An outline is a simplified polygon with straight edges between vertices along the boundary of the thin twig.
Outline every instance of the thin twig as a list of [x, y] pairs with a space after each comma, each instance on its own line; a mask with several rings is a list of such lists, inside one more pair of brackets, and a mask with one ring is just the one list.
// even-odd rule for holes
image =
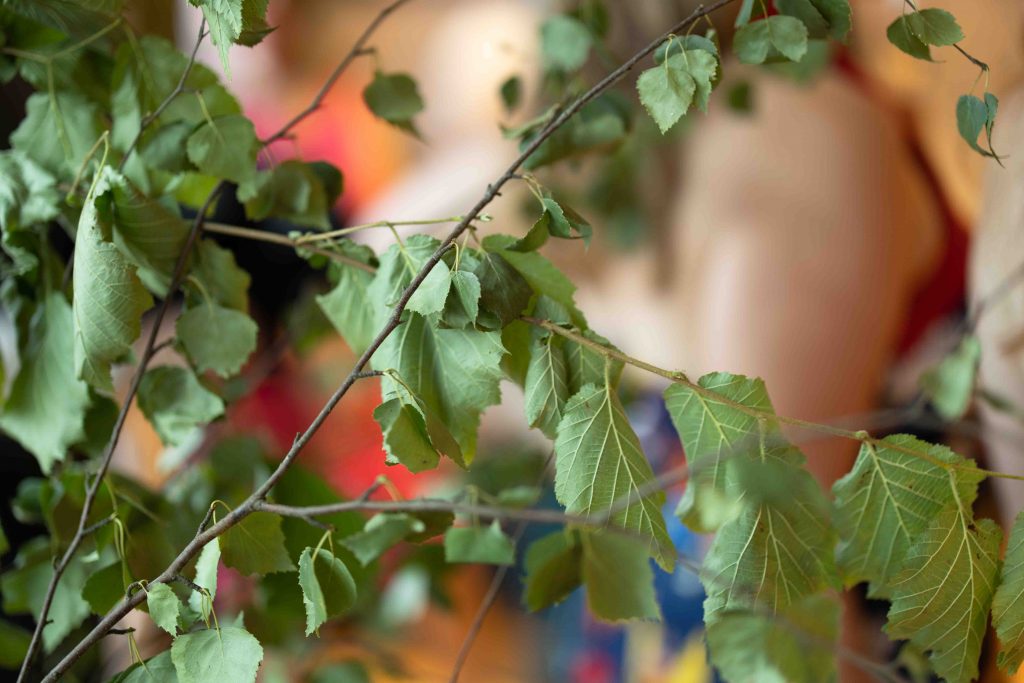
[[157, 107], [154, 111], [147, 115], [141, 120], [139, 130], [127, 149], [118, 166], [118, 171], [122, 171], [129, 158], [140, 142], [145, 131], [170, 105], [176, 97], [184, 92], [186, 82], [195, 64], [198, 51], [205, 36], [206, 21], [204, 16], [201, 22], [195, 43], [185, 68], [182, 73], [178, 82], [175, 87]]
[[[178, 573], [210, 541], [226, 531], [257, 509], [312, 438], [364, 370], [375, 352], [399, 326], [408, 301], [447, 251], [520, 168], [550, 136], [568, 121], [583, 107], [620, 81], [642, 60], [651, 54], [667, 39], [707, 15], [736, 1], [720, 0], [710, 5], [699, 8], [635, 54], [564, 109], [540, 131], [498, 179], [488, 187], [484, 195], [453, 229], [426, 261], [398, 299], [387, 322], [359, 359], [349, 374], [303, 433], [299, 436], [271, 474], [247, 499], [216, 523], [195, 537], [154, 581], [165, 582]], [[141, 595], [137, 594], [113, 607], [83, 639], [78, 642], [43, 679], [43, 683], [53, 683], [62, 675], [109, 629], [142, 601]], [[330, 77], [311, 105], [266, 142], [272, 141], [285, 135], [291, 127], [316, 110], [327, 91], [383, 18], [409, 0], [397, 0], [382, 11], [359, 39], [354, 48]], [[196, 218], [198, 227], [205, 213], [205, 205]]]
[[370, 273], [377, 272], [374, 267], [339, 252], [320, 248], [316, 246], [304, 244], [297, 239], [277, 233], [214, 222], [207, 222], [204, 228], [206, 232], [230, 236], [257, 241], [282, 245], [295, 249], [301, 249], [324, 256], [336, 261]]
[[684, 373], [671, 371], [658, 367], [587, 338], [551, 321], [524, 316], [521, 319], [585, 346], [606, 357], [620, 361], [684, 386], [707, 399], [727, 405], [731, 408], [760, 420], [769, 420], [810, 431], [869, 444], [900, 452], [929, 462], [944, 469], [969, 469], [990, 477], [1024, 481], [1024, 476], [977, 468], [973, 465], [964, 465], [949, 463], [929, 455], [925, 452], [904, 447], [873, 437], [866, 430], [852, 430], [830, 424], [818, 423], [777, 414], [769, 410], [760, 409], [738, 402], [688, 379]]
[[290, 120], [280, 129], [264, 141], [264, 147], [286, 136], [297, 125], [310, 115], [319, 109], [328, 93], [353, 60], [368, 53], [366, 49], [366, 43], [388, 16], [411, 0], [395, 0], [379, 12], [358, 38], [350, 51], [335, 68], [308, 106]]
[[123, 401], [106, 448], [100, 460], [100, 466], [95, 476], [88, 485], [77, 530], [62, 557], [56, 563], [43, 600], [39, 618], [17, 680], [21, 683], [26, 680], [27, 673], [42, 641], [42, 635], [58, 584], [76, 552], [86, 537], [87, 521], [111, 462], [131, 405], [137, 392], [148, 364], [152, 358], [161, 324], [171, 304], [172, 294], [180, 285], [183, 278], [188, 257], [201, 230], [202, 224], [207, 210], [218, 195], [224, 184], [219, 184], [211, 193], [196, 217], [182, 251], [176, 263], [168, 293], [152, 322], [150, 333], [127, 393]]

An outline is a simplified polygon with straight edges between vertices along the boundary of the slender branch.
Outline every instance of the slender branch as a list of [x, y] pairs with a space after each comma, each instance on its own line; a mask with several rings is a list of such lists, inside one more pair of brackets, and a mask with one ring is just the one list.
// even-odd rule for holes
[[285, 137], [299, 123], [319, 109], [328, 93], [353, 60], [370, 52], [366, 51], [366, 43], [388, 16], [411, 0], [395, 0], [381, 10], [358, 38], [352, 48], [336, 67], [308, 106], [290, 120], [279, 130], [264, 141], [265, 146]]
[[58, 584], [77, 550], [87, 536], [88, 522], [93, 506], [111, 462], [131, 405], [137, 393], [146, 369], [154, 354], [161, 325], [172, 301], [172, 295], [179, 287], [184, 277], [187, 261], [201, 229], [207, 211], [224, 186], [222, 182], [213, 189], [196, 217], [174, 269], [168, 293], [152, 322], [149, 335], [139, 362], [114, 424], [109, 441], [100, 460], [100, 466], [95, 476], [88, 485], [77, 530], [63, 555], [56, 564], [45, 594], [36, 627], [17, 679], [18, 683], [23, 683], [42, 640], [42, 635]]
[[300, 518], [324, 516], [339, 513], [356, 511], [369, 512], [402, 512], [411, 513], [434, 512], [448, 512], [488, 519], [518, 520], [536, 523], [571, 524], [592, 527], [596, 525], [593, 517], [573, 515], [554, 509], [516, 508], [504, 506], [487, 506], [440, 499], [418, 499], [398, 501], [373, 501], [360, 498], [336, 503], [310, 506], [296, 506], [284, 505], [262, 501], [253, 504], [253, 510], [273, 513], [283, 516]]
[[[524, 321], [547, 330], [585, 346], [606, 357], [620, 361], [684, 386], [702, 396], [760, 420], [771, 420], [810, 431], [869, 444], [900, 452], [929, 462], [944, 469], [964, 469], [969, 466], [947, 463], [924, 452], [904, 447], [873, 437], [865, 430], [851, 430], [833, 425], [820, 423], [779, 415], [771, 411], [755, 408], [730, 399], [723, 395], [689, 380], [683, 373], [666, 370], [635, 358], [587, 338], [551, 321], [523, 316]], [[990, 477], [1024, 481], [1024, 476], [976, 468], [970, 464], [969, 469], [980, 472]]]
[[177, 96], [184, 92], [186, 82], [195, 64], [198, 51], [205, 36], [206, 21], [204, 17], [200, 25], [195, 43], [185, 68], [182, 73], [178, 82], [175, 87], [157, 107], [154, 111], [148, 114], [141, 120], [138, 132], [127, 149], [118, 166], [118, 170], [122, 171], [129, 158], [138, 145], [146, 129], [161, 115]]
[[[642, 60], [651, 54], [667, 39], [707, 15], [736, 1], [720, 0], [710, 5], [699, 8], [632, 56], [564, 109], [544, 127], [496, 181], [490, 185], [484, 195], [453, 229], [429, 258], [398, 299], [387, 322], [358, 360], [353, 368], [308, 427], [295, 441], [273, 472], [246, 500], [216, 523], [195, 537], [154, 581], [166, 582], [179, 572], [209, 541], [223, 533], [253, 512], [262, 502], [320, 428], [335, 407], [365, 369], [374, 353], [399, 326], [408, 301], [458, 237], [463, 233], [527, 160], [550, 136], [574, 116], [584, 106], [620, 81]], [[101, 637], [143, 599], [139, 593], [113, 607], [80, 642], [72, 648], [44, 679], [42, 683], [53, 683]], [[367, 29], [318, 94], [311, 105], [269, 139], [268, 143], [285, 135], [295, 125], [315, 110], [340, 74], [384, 18], [409, 0], [397, 0], [382, 11]], [[198, 214], [192, 237], [197, 233], [205, 213], [205, 208]]]
[[[474, 643], [482, 628], [485, 619], [497, 599], [509, 569], [509, 565], [502, 565], [496, 570], [488, 587], [487, 591], [478, 607], [471, 624], [457, 654], [449, 679], [449, 683], [457, 683]], [[520, 523], [514, 542], [518, 540], [525, 528], [525, 523]]]
[[277, 233], [214, 222], [207, 222], [204, 228], [206, 232], [280, 245], [296, 249], [303, 249], [326, 257], [341, 263], [372, 273], [376, 271], [374, 267], [338, 252], [320, 248], [313, 245], [306, 245], [301, 243], [299, 238], [294, 239], [288, 236]]
[[[296, 242], [304, 245], [309, 242], [328, 241], [363, 230], [384, 227], [391, 228], [399, 226], [414, 226], [433, 225], [458, 222], [464, 218], [463, 216], [454, 216], [444, 218], [412, 220], [390, 221], [383, 220], [350, 226], [336, 230], [325, 232], [311, 232], [296, 238]], [[479, 220], [490, 220], [490, 217], [485, 214], [480, 216]]]

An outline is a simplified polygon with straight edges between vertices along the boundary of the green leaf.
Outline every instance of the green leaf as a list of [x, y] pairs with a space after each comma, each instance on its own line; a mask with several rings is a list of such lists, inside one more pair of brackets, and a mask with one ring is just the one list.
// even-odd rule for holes
[[379, 557], [388, 549], [411, 534], [425, 531], [425, 526], [422, 521], [412, 516], [401, 513], [383, 513], [375, 516], [368, 521], [362, 531], [347, 537], [342, 540], [343, 545], [349, 549], [364, 566], [368, 565]]
[[177, 635], [177, 623], [182, 604], [172, 589], [166, 583], [157, 583], [147, 586], [147, 605], [151, 617], [155, 624], [173, 637]]
[[54, 177], [25, 153], [18, 151], [0, 151], [0, 228], [6, 233], [38, 223], [48, 222], [59, 215], [61, 198], [56, 188], [56, 181]]
[[329, 202], [328, 193], [314, 166], [295, 160], [287, 160], [275, 166], [271, 172], [261, 175], [259, 180], [251, 187], [248, 195], [240, 194], [239, 199], [244, 201], [246, 214], [250, 220], [260, 221], [272, 216], [299, 225], [325, 229], [330, 229], [329, 213], [333, 202]]
[[190, 136], [187, 142], [188, 157], [202, 173], [213, 176], [227, 179], [242, 185], [253, 180], [255, 176], [256, 158], [260, 146], [252, 122], [242, 115], [232, 114], [214, 118], [205, 122]]
[[240, 35], [236, 38], [235, 43], [251, 47], [258, 44], [275, 29], [267, 24], [265, 18], [269, 0], [243, 0], [242, 15], [242, 30]]
[[189, 225], [181, 218], [177, 205], [171, 202], [156, 201], [146, 197], [127, 182], [114, 183], [111, 194], [112, 199], [111, 214], [113, 229], [113, 242], [136, 267], [140, 279], [149, 289], [159, 296], [166, 296], [178, 260], [188, 239]]
[[59, 88], [51, 96], [44, 92], [33, 93], [27, 100], [25, 117], [10, 137], [11, 147], [22, 152], [59, 178], [71, 179], [105, 128], [101, 120], [99, 108], [79, 93]]
[[737, 408], [736, 404], [770, 415], [774, 412], [762, 380], [724, 373], [711, 373], [700, 378], [698, 385], [707, 391], [699, 391], [680, 384], [671, 384], [664, 393], [666, 407], [684, 446], [687, 464], [691, 471], [684, 495], [675, 512], [689, 527], [701, 533], [713, 532], [734, 515], [728, 509], [723, 519], [720, 502], [727, 497], [726, 462], [731, 458], [758, 451], [760, 431], [757, 418]]
[[[51, 550], [47, 539], [39, 537], [21, 547], [13, 567], [0, 576], [0, 593], [3, 597], [3, 611], [7, 614], [31, 614], [37, 621], [42, 611], [42, 605], [53, 571]], [[81, 592], [93, 567], [79, 556], [71, 561], [57, 586], [48, 614], [51, 621], [44, 630], [42, 635], [43, 649], [47, 653], [51, 652], [90, 615], [90, 609]]]
[[[362, 353], [369, 345], [378, 331], [368, 289], [374, 278], [374, 273], [340, 262], [332, 262], [328, 270], [329, 278], [335, 285], [328, 293], [317, 296], [317, 302], [327, 318], [344, 339], [354, 353]], [[344, 239], [337, 246], [344, 255], [363, 263], [370, 264], [374, 262], [374, 255], [370, 248]]]
[[202, 283], [204, 292], [221, 305], [244, 312], [248, 312], [248, 297], [247, 292], [251, 279], [248, 273], [237, 265], [233, 253], [211, 240], [201, 240], [197, 248], [196, 258], [191, 275]]
[[143, 413], [152, 424], [165, 445], [179, 445], [195, 428], [208, 423], [221, 416], [224, 411], [224, 403], [219, 397], [203, 387], [191, 371], [183, 367], [160, 366], [147, 370], [140, 384], [138, 394], [138, 404]]
[[213, 44], [217, 47], [225, 74], [230, 78], [230, 69], [228, 59], [228, 51], [231, 45], [241, 35], [243, 23], [242, 12], [243, 0], [198, 0], [210, 30], [210, 37]]
[[530, 611], [536, 611], [560, 603], [582, 584], [582, 547], [576, 534], [560, 529], [532, 542], [525, 555], [524, 603]]
[[977, 679], [979, 657], [986, 632], [989, 610], [999, 569], [998, 556], [1002, 530], [989, 519], [972, 520], [967, 506], [945, 511], [930, 521], [929, 528], [918, 536], [908, 553], [901, 572], [892, 583], [892, 602], [888, 615], [887, 633], [894, 639], [907, 639], [930, 653], [929, 658], [937, 675], [950, 683], [964, 683]]
[[587, 592], [587, 602], [592, 613], [602, 620], [614, 622], [637, 619], [660, 620], [661, 614], [657, 602], [653, 584], [653, 572], [645, 551], [645, 543], [637, 538], [606, 532], [583, 532], [582, 537], [583, 553], [581, 567], [581, 572]]
[[406, 308], [411, 311], [427, 316], [439, 313], [444, 309], [452, 284], [453, 276], [448, 266], [442, 260], [433, 266], [420, 285], [410, 298]]
[[744, 455], [744, 459], [773, 464], [771, 471], [788, 489], [788, 495], [780, 501], [776, 496], [744, 498], [743, 511], [719, 528], [703, 564], [701, 578], [707, 597], [704, 604], [705, 622], [710, 622], [721, 614], [736, 610], [766, 612], [769, 616], [806, 597], [838, 583], [833, 558], [834, 536], [829, 524], [828, 504], [818, 485], [808, 472], [800, 466], [802, 455], [775, 433], [764, 435], [764, 445], [756, 456]]
[[742, 683], [756, 681], [760, 683], [821, 683], [836, 680], [836, 656], [833, 650], [838, 631], [839, 607], [835, 600], [820, 596], [810, 596], [775, 615], [757, 613], [733, 612], [722, 614], [707, 626], [706, 636], [711, 661], [727, 682]]
[[641, 498], [640, 493], [655, 477], [641, 449], [639, 440], [628, 421], [621, 403], [611, 387], [588, 384], [570, 399], [565, 407], [554, 448], [556, 461], [555, 494], [569, 514], [589, 515], [602, 513], [630, 498], [634, 501], [610, 516], [609, 524], [634, 532], [647, 541], [649, 552], [666, 571], [671, 571], [675, 563], [675, 550], [668, 536], [661, 510], [665, 497], [662, 491], [651, 492]]
[[0, 526], [0, 556], [5, 555], [10, 549], [10, 544], [1, 524]]
[[896, 435], [884, 438], [881, 443], [865, 442], [851, 471], [832, 486], [835, 497], [835, 523], [840, 536], [837, 559], [847, 585], [869, 580], [871, 596], [888, 597], [893, 578], [901, 568], [912, 544], [938, 514], [959, 504], [970, 505], [976, 496], [977, 486], [985, 476], [974, 467], [973, 462], [963, 459], [944, 446], [932, 445], [907, 435]]
[[[718, 47], [712, 38], [695, 34], [680, 36], [675, 36], [667, 40], [658, 47], [652, 56], [655, 64], [662, 64], [667, 57], [686, 51], [699, 50], [707, 51], [717, 59], [719, 55]], [[710, 30], [708, 36], [712, 36]]]
[[113, 391], [110, 369], [111, 364], [119, 361], [129, 353], [132, 342], [140, 335], [142, 314], [153, 304], [152, 299], [141, 283], [134, 267], [104, 233], [99, 221], [96, 200], [106, 190], [107, 178], [102, 173], [89, 193], [80, 216], [75, 243], [73, 271], [74, 357], [78, 376], [101, 391]]
[[7, 669], [16, 669], [20, 667], [27, 653], [31, 639], [31, 635], [28, 631], [5, 620], [0, 620], [0, 668]]
[[565, 239], [582, 239], [588, 245], [592, 234], [592, 227], [587, 221], [568, 205], [562, 205], [545, 192], [542, 202], [544, 211], [540, 220], [545, 221], [549, 233], [553, 236]]
[[524, 386], [526, 415], [529, 426], [538, 428], [550, 438], [555, 438], [565, 405], [569, 398], [568, 372], [562, 340], [550, 334], [546, 339], [537, 339], [532, 343], [530, 351], [530, 362], [528, 367]]
[[114, 562], [92, 573], [83, 587], [82, 596], [89, 604], [93, 613], [103, 616], [125, 596], [124, 572], [120, 560]]
[[177, 319], [175, 327], [177, 338], [199, 373], [210, 370], [224, 378], [232, 377], [239, 372], [257, 346], [258, 326], [246, 313], [214, 304], [200, 304], [188, 309]]
[[506, 112], [510, 113], [517, 108], [522, 98], [522, 82], [519, 76], [513, 76], [506, 79], [500, 87], [500, 93]]
[[495, 253], [484, 251], [474, 255], [467, 253], [462, 257], [467, 268], [471, 270], [479, 280], [481, 291], [479, 304], [481, 319], [487, 314], [493, 321], [489, 326], [495, 328], [503, 328], [524, 313], [534, 292], [522, 274], [510, 264], [503, 253]]
[[820, 39], [828, 36], [829, 26], [825, 18], [810, 0], [775, 0], [774, 3], [780, 14], [796, 18], [804, 24], [808, 31], [809, 37], [813, 39]]
[[545, 257], [534, 251], [524, 253], [510, 250], [517, 242], [516, 238], [506, 235], [489, 235], [482, 240], [485, 251], [497, 253], [523, 277], [531, 289], [539, 295], [544, 295], [564, 307], [573, 317], [573, 321], [579, 324], [583, 322], [583, 315], [576, 306], [574, 301], [575, 285]]
[[175, 669], [170, 650], [167, 650], [145, 661], [145, 665], [138, 663], [113, 678], [109, 683], [179, 683], [178, 673]]
[[577, 19], [571, 16], [559, 14], [551, 17], [545, 21], [541, 27], [541, 49], [545, 68], [550, 70], [575, 71], [584, 65], [589, 55], [593, 39], [587, 26]]
[[933, 8], [928, 8], [909, 13], [905, 16], [908, 27], [921, 42], [928, 45], [941, 46], [949, 46], [964, 39], [964, 35], [954, 16], [945, 10]]
[[1017, 516], [1011, 531], [997, 589], [992, 602], [992, 621], [1001, 645], [997, 659], [998, 666], [1012, 676], [1016, 673], [1024, 659], [1024, 602], [1020, 601], [1024, 593], [1024, 510]]
[[406, 131], [418, 136], [412, 118], [424, 109], [424, 104], [414, 80], [408, 74], [387, 74], [377, 71], [372, 82], [367, 86], [363, 93], [364, 100], [369, 109], [378, 117]]
[[444, 536], [444, 546], [445, 560], [450, 563], [477, 563], [501, 565], [512, 565], [515, 560], [515, 547], [511, 539], [505, 535], [498, 520], [494, 520], [489, 526], [453, 527], [447, 530]]
[[[984, 100], [972, 95], [963, 95], [958, 99], [956, 112], [958, 129], [962, 138], [977, 152], [985, 156], [1000, 159], [991, 147], [991, 135], [998, 107], [998, 99], [990, 93], [986, 92]], [[988, 149], [982, 148], [977, 141], [983, 129], [986, 133]]]
[[401, 464], [412, 472], [416, 473], [435, 468], [439, 465], [439, 455], [431, 443], [421, 409], [414, 404], [405, 402], [398, 397], [382, 402], [374, 411], [373, 415], [384, 435], [384, 447], [389, 463]]
[[683, 54], [670, 56], [662, 65], [644, 71], [638, 79], [637, 86], [641, 102], [654, 120], [664, 135], [689, 109], [696, 91], [696, 82], [686, 69]]
[[852, 13], [849, 0], [811, 0], [812, 3], [828, 23], [830, 35], [834, 39], [842, 42], [846, 41], [852, 26]]
[[192, 611], [201, 614], [204, 619], [208, 619], [217, 590], [217, 572], [221, 554], [219, 538], [215, 538], [204, 546], [196, 562], [194, 583], [209, 592], [208, 596], [194, 590], [190, 596], [188, 604]]
[[[393, 369], [402, 377], [409, 388], [421, 400], [425, 418], [433, 416], [448, 428], [458, 445], [467, 464], [472, 460], [476, 447], [476, 438], [480, 415], [486, 407], [500, 402], [501, 359], [505, 352], [497, 332], [482, 332], [474, 330], [434, 329], [427, 320], [412, 312], [403, 324], [387, 339], [374, 356], [373, 363], [377, 370]], [[382, 380], [382, 396], [385, 401], [395, 397], [400, 390], [398, 383], [385, 376]]]
[[[630, 108], [614, 93], [606, 93], [583, 106], [578, 113], [557, 130], [550, 134], [530, 156], [524, 164], [525, 170], [533, 170], [560, 160], [576, 158], [593, 152], [610, 150], [624, 140], [630, 127]], [[521, 151], [531, 144], [541, 129], [530, 128], [520, 142]]]
[[451, 286], [443, 313], [443, 322], [451, 327], [462, 328], [476, 324], [479, 313], [479, 303], [481, 296], [481, 284], [475, 273], [460, 269], [451, 274]]
[[762, 20], [746, 24], [737, 30], [734, 41], [734, 49], [741, 62], [752, 64], [761, 64], [767, 59], [772, 47], [792, 62], [800, 62], [807, 50], [808, 42], [808, 29], [799, 19], [787, 16], [769, 16]]
[[345, 564], [325, 549], [318, 549], [314, 558], [313, 548], [306, 548], [302, 553], [299, 560], [299, 582], [306, 611], [306, 636], [319, 631], [319, 627], [328, 619], [345, 613], [354, 606], [357, 595], [355, 582]]
[[281, 528], [281, 519], [279, 515], [263, 512], [256, 512], [249, 515], [222, 535], [220, 542], [223, 563], [246, 575], [263, 575], [276, 572], [293, 571], [295, 567], [289, 557], [285, 544], [285, 538]]
[[263, 650], [256, 638], [241, 627], [225, 627], [218, 629], [209, 629], [180, 635], [174, 640], [171, 650], [171, 655], [180, 683], [223, 683], [228, 680], [234, 683], [254, 683], [259, 666], [263, 658]]
[[43, 472], [49, 474], [54, 463], [63, 460], [70, 447], [85, 437], [84, 418], [89, 405], [88, 384], [78, 379], [73, 361], [74, 353], [72, 308], [60, 293], [55, 291], [48, 294], [37, 307], [29, 323], [27, 340], [21, 351], [21, 366], [0, 413], [0, 427], [36, 457]]
[[954, 351], [942, 360], [939, 365], [926, 373], [921, 380], [922, 389], [943, 418], [950, 421], [960, 419], [966, 412], [973, 395], [976, 375], [981, 351], [980, 343], [975, 336], [966, 336]]
[[894, 21], [887, 29], [887, 37], [890, 43], [902, 51], [918, 59], [929, 61], [933, 61], [931, 56], [930, 49], [911, 29], [907, 16], [903, 15]]

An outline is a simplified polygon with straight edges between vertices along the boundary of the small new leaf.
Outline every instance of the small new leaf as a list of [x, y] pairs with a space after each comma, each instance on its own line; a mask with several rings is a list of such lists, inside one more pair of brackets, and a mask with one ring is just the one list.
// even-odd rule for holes
[[583, 22], [571, 16], [561, 14], [553, 16], [544, 22], [541, 28], [541, 48], [545, 67], [550, 70], [567, 71], [575, 71], [584, 65], [589, 55], [593, 39], [589, 30]]
[[223, 562], [226, 566], [235, 568], [241, 573], [247, 575], [257, 574], [261, 576], [269, 573], [291, 571], [295, 569], [285, 546], [285, 538], [281, 528], [281, 518], [277, 515], [264, 512], [254, 512], [232, 527], [220, 537], [220, 542]]
[[211, 371], [226, 379], [238, 373], [256, 347], [258, 330], [257, 325], [246, 313], [211, 303], [201, 303], [184, 312], [176, 322], [176, 336], [199, 373]]
[[256, 171], [256, 158], [259, 147], [259, 143], [252, 121], [241, 115], [232, 114], [213, 118], [200, 126], [189, 138], [187, 142], [188, 157], [202, 173], [219, 178], [224, 178], [243, 185], [252, 181]]
[[515, 560], [515, 548], [511, 539], [505, 535], [498, 520], [494, 520], [489, 526], [453, 527], [446, 532], [444, 538], [445, 560], [450, 563], [477, 563], [501, 565], [512, 565]]
[[673, 127], [688, 110], [692, 102], [697, 87], [696, 82], [686, 69], [683, 54], [670, 56], [662, 65], [644, 71], [637, 80], [637, 87], [641, 102], [654, 120], [663, 134]]
[[155, 624], [173, 637], [177, 635], [177, 626], [180, 610], [182, 606], [180, 601], [172, 589], [165, 583], [150, 584], [146, 589], [147, 593], [147, 604], [150, 615]]
[[947, 46], [952, 45], [964, 39], [964, 35], [954, 16], [945, 10], [934, 8], [929, 8], [911, 12], [905, 16], [908, 28], [923, 44], [938, 46]]
[[406, 131], [418, 136], [412, 118], [423, 110], [424, 104], [414, 80], [408, 74], [387, 74], [377, 71], [372, 82], [364, 90], [363, 97], [368, 108], [378, 117]]
[[793, 62], [800, 62], [807, 51], [808, 43], [808, 29], [799, 19], [788, 16], [769, 16], [762, 20], [746, 24], [737, 30], [734, 41], [734, 49], [741, 62], [752, 64], [761, 64], [766, 60], [773, 48]]
[[938, 366], [927, 372], [921, 379], [921, 387], [941, 416], [946, 420], [951, 421], [959, 419], [966, 413], [974, 392], [975, 381], [981, 350], [980, 342], [973, 336], [966, 336], [958, 347], [941, 361]]
[[196, 563], [194, 583], [198, 586], [205, 589], [206, 593], [195, 591], [189, 596], [189, 606], [193, 612], [200, 614], [208, 620], [217, 590], [217, 572], [221, 555], [219, 538], [213, 538], [202, 550]]
[[574, 532], [559, 530], [537, 540], [531, 544], [525, 556], [524, 602], [530, 611], [536, 611], [560, 603], [582, 584], [582, 547], [577, 536]]
[[315, 557], [313, 548], [306, 548], [300, 556], [298, 577], [306, 613], [306, 636], [319, 631], [320, 626], [329, 619], [347, 612], [355, 603], [357, 595], [354, 579], [345, 564], [326, 549], [317, 549]]
[[411, 534], [424, 532], [426, 527], [422, 521], [409, 515], [400, 513], [385, 513], [377, 515], [368, 521], [362, 531], [342, 539], [341, 543], [354, 554], [361, 564], [365, 566], [374, 561], [388, 549]]
[[147, 370], [140, 384], [138, 394], [138, 406], [154, 427], [165, 445], [178, 445], [197, 427], [204, 425], [221, 416], [224, 411], [224, 404], [221, 398], [204, 388], [190, 370], [182, 367], [161, 366]]
[[[991, 136], [998, 108], [998, 99], [990, 93], [985, 92], [984, 100], [973, 95], [963, 95], [958, 100], [956, 110], [957, 124], [960, 135], [975, 151], [984, 156], [999, 159], [1001, 158], [993, 151], [991, 143]], [[984, 129], [986, 133], [988, 149], [981, 147], [978, 143], [978, 138]]]

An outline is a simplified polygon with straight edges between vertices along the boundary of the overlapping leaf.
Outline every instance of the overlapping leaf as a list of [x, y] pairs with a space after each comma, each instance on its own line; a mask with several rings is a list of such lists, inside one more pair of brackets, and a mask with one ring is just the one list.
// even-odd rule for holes
[[1024, 511], [1018, 514], [1011, 531], [1000, 575], [999, 584], [993, 599], [992, 608], [992, 621], [1001, 645], [997, 659], [998, 665], [1011, 675], [1016, 673], [1024, 659]]
[[902, 570], [892, 583], [892, 604], [888, 614], [887, 632], [895, 639], [907, 639], [930, 654], [929, 658], [937, 674], [950, 683], [966, 683], [978, 677], [978, 663], [999, 570], [999, 550], [1001, 531], [995, 523], [986, 519], [972, 521], [968, 507], [947, 510], [934, 518], [908, 551]]
[[977, 485], [984, 477], [972, 464], [945, 447], [928, 444], [906, 434], [886, 437], [881, 443], [865, 442], [851, 471], [834, 485], [836, 513], [835, 522], [841, 539], [838, 548], [838, 561], [847, 585], [869, 580], [872, 596], [886, 596], [893, 578], [900, 569], [910, 547], [936, 516], [944, 510], [970, 504], [975, 498]]
[[605, 513], [614, 506], [618, 506], [608, 521], [613, 526], [635, 532], [648, 541], [650, 553], [667, 572], [675, 565], [675, 550], [668, 536], [661, 508], [665, 500], [663, 491], [648, 491], [654, 476], [617, 396], [610, 386], [588, 384], [569, 400], [565, 408], [555, 444], [556, 471], [555, 494], [569, 514], [589, 515]]

